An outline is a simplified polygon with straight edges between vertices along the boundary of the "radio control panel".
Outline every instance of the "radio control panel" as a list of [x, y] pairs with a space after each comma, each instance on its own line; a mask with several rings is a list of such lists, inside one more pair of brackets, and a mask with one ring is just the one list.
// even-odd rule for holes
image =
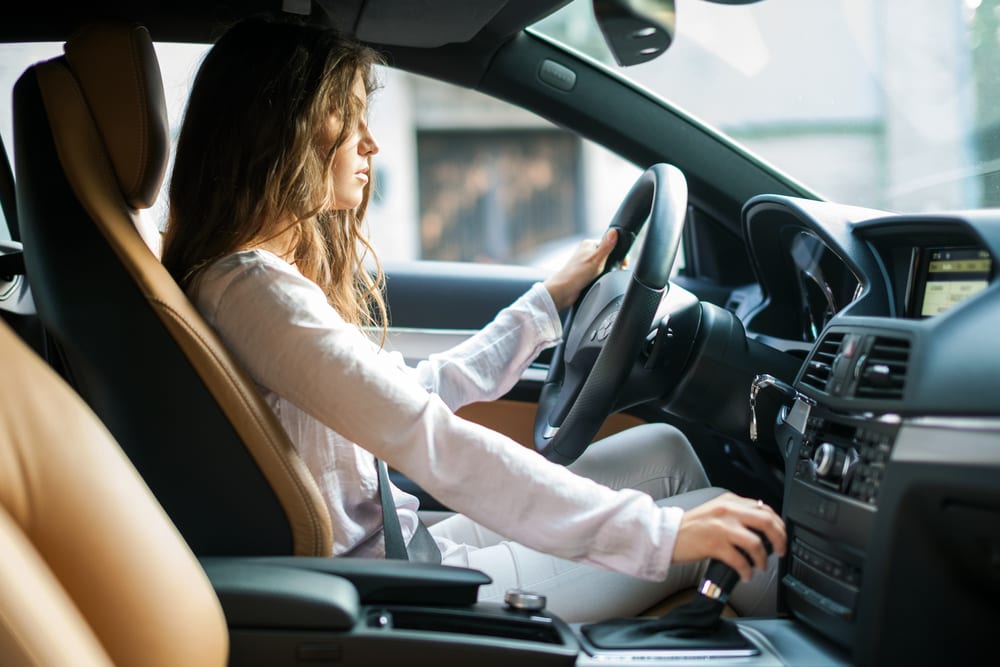
[[784, 565], [782, 579], [785, 600], [791, 612], [827, 636], [844, 645], [850, 645], [856, 635], [857, 605], [864, 575], [868, 544], [877, 510], [879, 494], [890, 460], [900, 420], [891, 416], [875, 417], [834, 414], [816, 405], [804, 421], [798, 446], [791, 451], [791, 476], [787, 478], [784, 511], [789, 541], [789, 555]]
[[865, 421], [839, 417], [835, 419], [814, 414], [809, 417], [799, 449], [794, 478], [812, 484], [875, 506], [898, 427], [898, 420]]

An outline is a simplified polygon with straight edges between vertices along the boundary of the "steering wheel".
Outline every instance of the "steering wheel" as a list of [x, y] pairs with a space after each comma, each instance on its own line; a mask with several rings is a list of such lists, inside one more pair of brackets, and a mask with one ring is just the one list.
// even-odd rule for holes
[[[534, 445], [549, 460], [564, 464], [572, 463], [585, 451], [608, 415], [615, 410], [617, 401], [649, 335], [653, 320], [667, 286], [681, 237], [687, 206], [687, 185], [684, 176], [676, 167], [660, 163], [652, 166], [642, 173], [627, 194], [609, 226], [618, 231], [618, 241], [608, 260], [604, 273], [583, 293], [571, 310], [564, 328], [563, 339], [554, 352], [548, 375], [542, 389], [534, 427]], [[649, 225], [639, 258], [631, 270], [619, 270], [643, 225]]]

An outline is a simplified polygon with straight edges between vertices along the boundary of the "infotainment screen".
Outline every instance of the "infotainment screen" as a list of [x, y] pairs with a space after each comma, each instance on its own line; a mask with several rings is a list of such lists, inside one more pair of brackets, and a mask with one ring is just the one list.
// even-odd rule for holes
[[928, 317], [939, 314], [964, 301], [987, 287], [992, 274], [992, 262], [989, 253], [978, 248], [958, 247], [925, 248], [920, 254], [920, 266], [917, 273], [917, 283], [912, 293], [911, 313], [918, 317]]

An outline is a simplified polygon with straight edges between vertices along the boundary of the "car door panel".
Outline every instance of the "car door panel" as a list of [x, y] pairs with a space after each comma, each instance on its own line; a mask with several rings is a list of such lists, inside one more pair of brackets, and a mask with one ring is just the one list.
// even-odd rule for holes
[[547, 277], [541, 269], [517, 266], [435, 261], [411, 261], [386, 264], [386, 292], [390, 313], [390, 326], [412, 329], [447, 330], [477, 330], [489, 322], [500, 309], [508, 305], [536, 282]]
[[[533, 402], [502, 399], [486, 403], [475, 403], [462, 408], [456, 412], [462, 418], [475, 422], [504, 434], [524, 446], [533, 449], [533, 427], [537, 405]], [[595, 441], [631, 427], [645, 423], [641, 418], [625, 413], [619, 413], [609, 416], [595, 436]]]
[[[460, 343], [490, 322], [499, 311], [510, 304], [546, 275], [542, 270], [528, 267], [450, 262], [419, 261], [394, 264], [386, 266], [386, 297], [389, 314], [386, 348], [401, 353], [408, 363], [415, 363], [432, 353], [448, 349]], [[544, 351], [525, 375], [525, 383], [513, 391], [522, 398], [536, 393], [544, 374], [551, 352]]]

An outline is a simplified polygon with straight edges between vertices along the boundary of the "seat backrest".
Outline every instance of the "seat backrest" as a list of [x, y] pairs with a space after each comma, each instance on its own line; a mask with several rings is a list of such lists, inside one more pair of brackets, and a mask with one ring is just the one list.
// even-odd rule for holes
[[21, 76], [14, 90], [14, 146], [17, 195], [27, 273], [42, 322], [60, 348], [69, 380], [110, 430], [196, 554], [203, 555], [248, 555], [269, 554], [330, 555], [332, 547], [330, 520], [317, 486], [261, 395], [143, 241], [136, 227], [139, 211], [153, 204], [167, 164], [169, 134], [160, 72], [149, 34], [142, 26], [114, 23], [85, 26], [67, 41], [64, 56], [32, 66]]
[[190, 550], [101, 423], [65, 383], [4, 324], [0, 323], [0, 606], [0, 665], [225, 665], [229, 638], [222, 610], [210, 584]]

